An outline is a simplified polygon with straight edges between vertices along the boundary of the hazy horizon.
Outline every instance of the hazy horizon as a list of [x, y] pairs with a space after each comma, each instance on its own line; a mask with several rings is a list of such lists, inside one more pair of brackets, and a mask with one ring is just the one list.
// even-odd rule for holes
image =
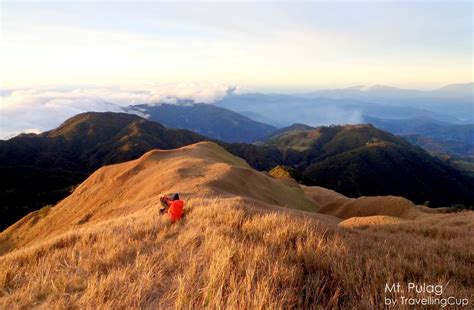
[[403, 90], [426, 91], [434, 91], [447, 86], [456, 85], [461, 85], [474, 84], [474, 80], [467, 80], [465, 81], [443, 83], [435, 86], [427, 87], [406, 87], [394, 84], [371, 83], [363, 84], [349, 84], [341, 86], [334, 85], [325, 87], [319, 86], [311, 87], [307, 87], [303, 85], [295, 85], [290, 87], [279, 85], [260, 86], [258, 85], [245, 85], [233, 83], [205, 83], [201, 82], [177, 83], [155, 83], [151, 82], [147, 83], [132, 85], [110, 84], [70, 84], [66, 83], [48, 84], [42, 84], [28, 85], [13, 87], [0, 87], [0, 92], [7, 92], [19, 90], [32, 89], [57, 90], [59, 91], [83, 89], [98, 89], [102, 88], [111, 89], [135, 91], [139, 92], [146, 89], [165, 87], [187, 87], [191, 88], [200, 87], [204, 88], [212, 86], [219, 87], [224, 87], [230, 89], [237, 89], [243, 93], [285, 94], [304, 94], [315, 91], [336, 90], [359, 88], [362, 90], [367, 90], [378, 87], [397, 88]]
[[[404, 88], [397, 91], [389, 88], [385, 91], [376, 88], [373, 92], [370, 87], [363, 87], [338, 98], [339, 91], [335, 89], [336, 97], [323, 93], [322, 96], [311, 97], [311, 92], [268, 92], [243, 86], [214, 83], [203, 84], [197, 83], [168, 84], [144, 85], [140, 88], [133, 88], [86, 86], [80, 86], [8, 89], [0, 89], [0, 139], [10, 138], [20, 133], [32, 132], [37, 133], [52, 129], [67, 119], [77, 114], [90, 111], [101, 112], [115, 112], [140, 113], [127, 111], [127, 107], [137, 105], [179, 104], [186, 102], [212, 104], [223, 101], [231, 93], [238, 95], [259, 93], [270, 98], [274, 95], [288, 94], [279, 99], [279, 103], [286, 102], [287, 108], [291, 110], [299, 101], [306, 102], [311, 101], [313, 105], [321, 107], [317, 112], [301, 115], [298, 121], [294, 121], [287, 113], [269, 108], [261, 100], [248, 106], [248, 102], [241, 102], [247, 106], [231, 103], [227, 108], [236, 112], [245, 111], [267, 116], [273, 114], [273, 118], [259, 120], [280, 127], [293, 122], [304, 122], [309, 125], [320, 125], [336, 123], [359, 123], [363, 121], [361, 108], [348, 110], [344, 103], [340, 104], [335, 99], [346, 99], [351, 101], [355, 104], [365, 103], [370, 104], [387, 104], [371, 97], [373, 93], [380, 98], [380, 90], [384, 99], [400, 98], [398, 96], [406, 96]], [[474, 84], [470, 82], [458, 86], [467, 86], [468, 97], [466, 97], [466, 87], [454, 90], [454, 101], [442, 94], [429, 95], [438, 88], [420, 92], [421, 96], [440, 96], [439, 100], [445, 100], [442, 110], [451, 115], [454, 102], [459, 98], [463, 102], [470, 100], [472, 108], [472, 91]], [[331, 100], [331, 104], [325, 103], [321, 106], [320, 100]], [[407, 106], [407, 102], [399, 102], [399, 106]], [[472, 122], [474, 116], [464, 115]], [[360, 99], [357, 94], [370, 96]], [[463, 115], [462, 110], [458, 114]]]

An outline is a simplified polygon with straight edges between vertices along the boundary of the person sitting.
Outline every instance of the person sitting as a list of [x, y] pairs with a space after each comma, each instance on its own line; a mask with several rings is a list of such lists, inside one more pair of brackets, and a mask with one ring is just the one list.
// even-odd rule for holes
[[160, 197], [160, 201], [162, 206], [160, 209], [160, 213], [162, 214], [166, 212], [169, 215], [171, 222], [175, 222], [181, 219], [183, 214], [184, 205], [184, 201], [180, 200], [179, 194], [175, 193], [171, 198], [168, 196], [164, 196]]

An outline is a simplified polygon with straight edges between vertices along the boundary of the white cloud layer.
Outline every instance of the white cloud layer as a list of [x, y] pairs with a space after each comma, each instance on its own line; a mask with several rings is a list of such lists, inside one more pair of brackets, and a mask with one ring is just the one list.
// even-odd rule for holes
[[176, 84], [150, 85], [146, 87], [126, 90], [117, 88], [97, 88], [59, 89], [34, 89], [0, 90], [0, 139], [5, 139], [21, 133], [30, 132], [37, 133], [55, 128], [68, 118], [80, 113], [90, 111], [103, 112], [107, 111], [116, 112], [123, 112], [123, 108], [130, 105], [145, 104], [157, 104], [166, 103], [175, 104], [183, 100], [195, 103], [212, 103], [223, 98], [232, 86], [221, 84], [195, 84]]

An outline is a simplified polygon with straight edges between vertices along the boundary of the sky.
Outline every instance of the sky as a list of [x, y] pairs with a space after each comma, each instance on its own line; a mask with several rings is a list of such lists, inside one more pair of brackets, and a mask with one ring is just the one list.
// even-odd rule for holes
[[256, 89], [272, 91], [288, 91], [343, 87], [355, 85], [379, 84], [422, 89], [434, 88], [453, 83], [469, 82], [473, 80], [473, 2], [440, 1], [299, 2], [228, 2], [157, 2], [65, 1], [45, 2], [1, 1], [0, 24], [0, 89], [76, 85], [103, 87], [116, 86], [129, 88], [151, 85], [194, 83], [240, 85]]
[[173, 103], [182, 100], [204, 103], [212, 103], [224, 97], [231, 88], [236, 93], [259, 92], [308, 92], [319, 89], [379, 84], [405, 88], [432, 89], [453, 83], [464, 83], [473, 81], [473, 2], [447, 1], [421, 1], [315, 2], [226, 1], [214, 2], [190, 1], [148, 1], [144, 2], [106, 1], [14, 1], [0, 0], [0, 140], [24, 132], [39, 132], [54, 128], [68, 118], [85, 111], [120, 111], [127, 105]]

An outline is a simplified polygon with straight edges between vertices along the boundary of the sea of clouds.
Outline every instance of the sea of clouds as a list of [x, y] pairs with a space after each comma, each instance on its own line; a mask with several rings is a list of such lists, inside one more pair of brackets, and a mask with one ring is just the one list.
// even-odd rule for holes
[[166, 84], [162, 85], [152, 85], [131, 89], [125, 89], [112, 87], [102, 88], [93, 87], [79, 88], [61, 88], [51, 89], [43, 88], [6, 90], [0, 90], [0, 139], [7, 139], [21, 133], [37, 133], [52, 129], [58, 126], [67, 119], [77, 114], [89, 111], [102, 112], [123, 112], [125, 107], [132, 105], [143, 104], [149, 105], [166, 103], [175, 104], [181, 101], [196, 103], [213, 103], [223, 98], [231, 90], [240, 89], [233, 86], [222, 84]]

